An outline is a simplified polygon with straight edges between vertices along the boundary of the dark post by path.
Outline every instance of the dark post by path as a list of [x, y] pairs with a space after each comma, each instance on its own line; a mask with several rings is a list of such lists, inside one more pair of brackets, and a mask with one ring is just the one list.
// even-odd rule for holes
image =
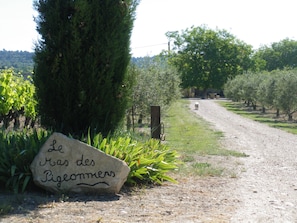
[[160, 116], [160, 106], [151, 106], [151, 136], [152, 138], [160, 140], [161, 131]]

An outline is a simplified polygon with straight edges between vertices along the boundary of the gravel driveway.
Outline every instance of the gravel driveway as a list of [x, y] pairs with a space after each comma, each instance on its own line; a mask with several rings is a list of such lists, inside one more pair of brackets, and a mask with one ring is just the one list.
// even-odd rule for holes
[[[212, 123], [216, 128], [224, 133], [225, 137], [224, 142], [225, 146], [229, 149], [240, 151], [246, 153], [250, 157], [242, 159], [244, 170], [238, 177], [235, 183], [236, 184], [234, 194], [239, 201], [239, 207], [232, 216], [230, 222], [297, 222], [297, 136], [267, 126], [250, 120], [229, 112], [220, 106], [213, 100], [199, 100], [199, 110], [195, 112], [204, 119]], [[191, 109], [194, 109], [194, 104], [198, 100], [191, 100]]]

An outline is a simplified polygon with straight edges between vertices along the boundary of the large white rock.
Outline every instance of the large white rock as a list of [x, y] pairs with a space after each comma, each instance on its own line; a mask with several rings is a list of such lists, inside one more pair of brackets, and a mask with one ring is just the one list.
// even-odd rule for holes
[[33, 176], [34, 183], [39, 186], [45, 189], [53, 192], [100, 193], [118, 193], [126, 180], [130, 170], [126, 163], [121, 160], [106, 154], [105, 153], [77, 140], [69, 138], [61, 133], [53, 133], [42, 147], [30, 166]]

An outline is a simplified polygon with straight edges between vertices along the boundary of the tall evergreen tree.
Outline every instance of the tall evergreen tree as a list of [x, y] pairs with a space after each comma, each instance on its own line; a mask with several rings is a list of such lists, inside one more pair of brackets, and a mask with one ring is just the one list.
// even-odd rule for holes
[[125, 83], [128, 79], [126, 70], [130, 59], [130, 40], [136, 8], [140, 0], [35, 0], [34, 5], [39, 14], [36, 19], [38, 32], [42, 36], [35, 48], [35, 75], [34, 79], [37, 93], [42, 124], [55, 130], [76, 135], [86, 132], [90, 128], [94, 133], [99, 132], [106, 134], [115, 130], [124, 116], [126, 108], [128, 90]]

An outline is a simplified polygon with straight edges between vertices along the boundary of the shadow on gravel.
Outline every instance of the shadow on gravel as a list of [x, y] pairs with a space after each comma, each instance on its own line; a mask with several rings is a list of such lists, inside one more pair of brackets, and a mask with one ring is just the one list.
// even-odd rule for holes
[[[54, 207], [54, 203], [65, 202], [81, 202], [85, 203], [93, 201], [102, 202], [109, 202], [118, 201], [122, 195], [118, 194], [119, 195], [108, 194], [104, 195], [100, 194], [87, 194], [83, 195], [77, 194], [53, 194], [45, 191], [39, 190], [41, 191], [28, 192], [21, 194], [15, 194], [1, 190], [0, 191], [0, 218], [11, 215], [25, 215], [35, 210], [43, 208], [49, 208]], [[129, 196], [129, 188], [123, 192]]]

